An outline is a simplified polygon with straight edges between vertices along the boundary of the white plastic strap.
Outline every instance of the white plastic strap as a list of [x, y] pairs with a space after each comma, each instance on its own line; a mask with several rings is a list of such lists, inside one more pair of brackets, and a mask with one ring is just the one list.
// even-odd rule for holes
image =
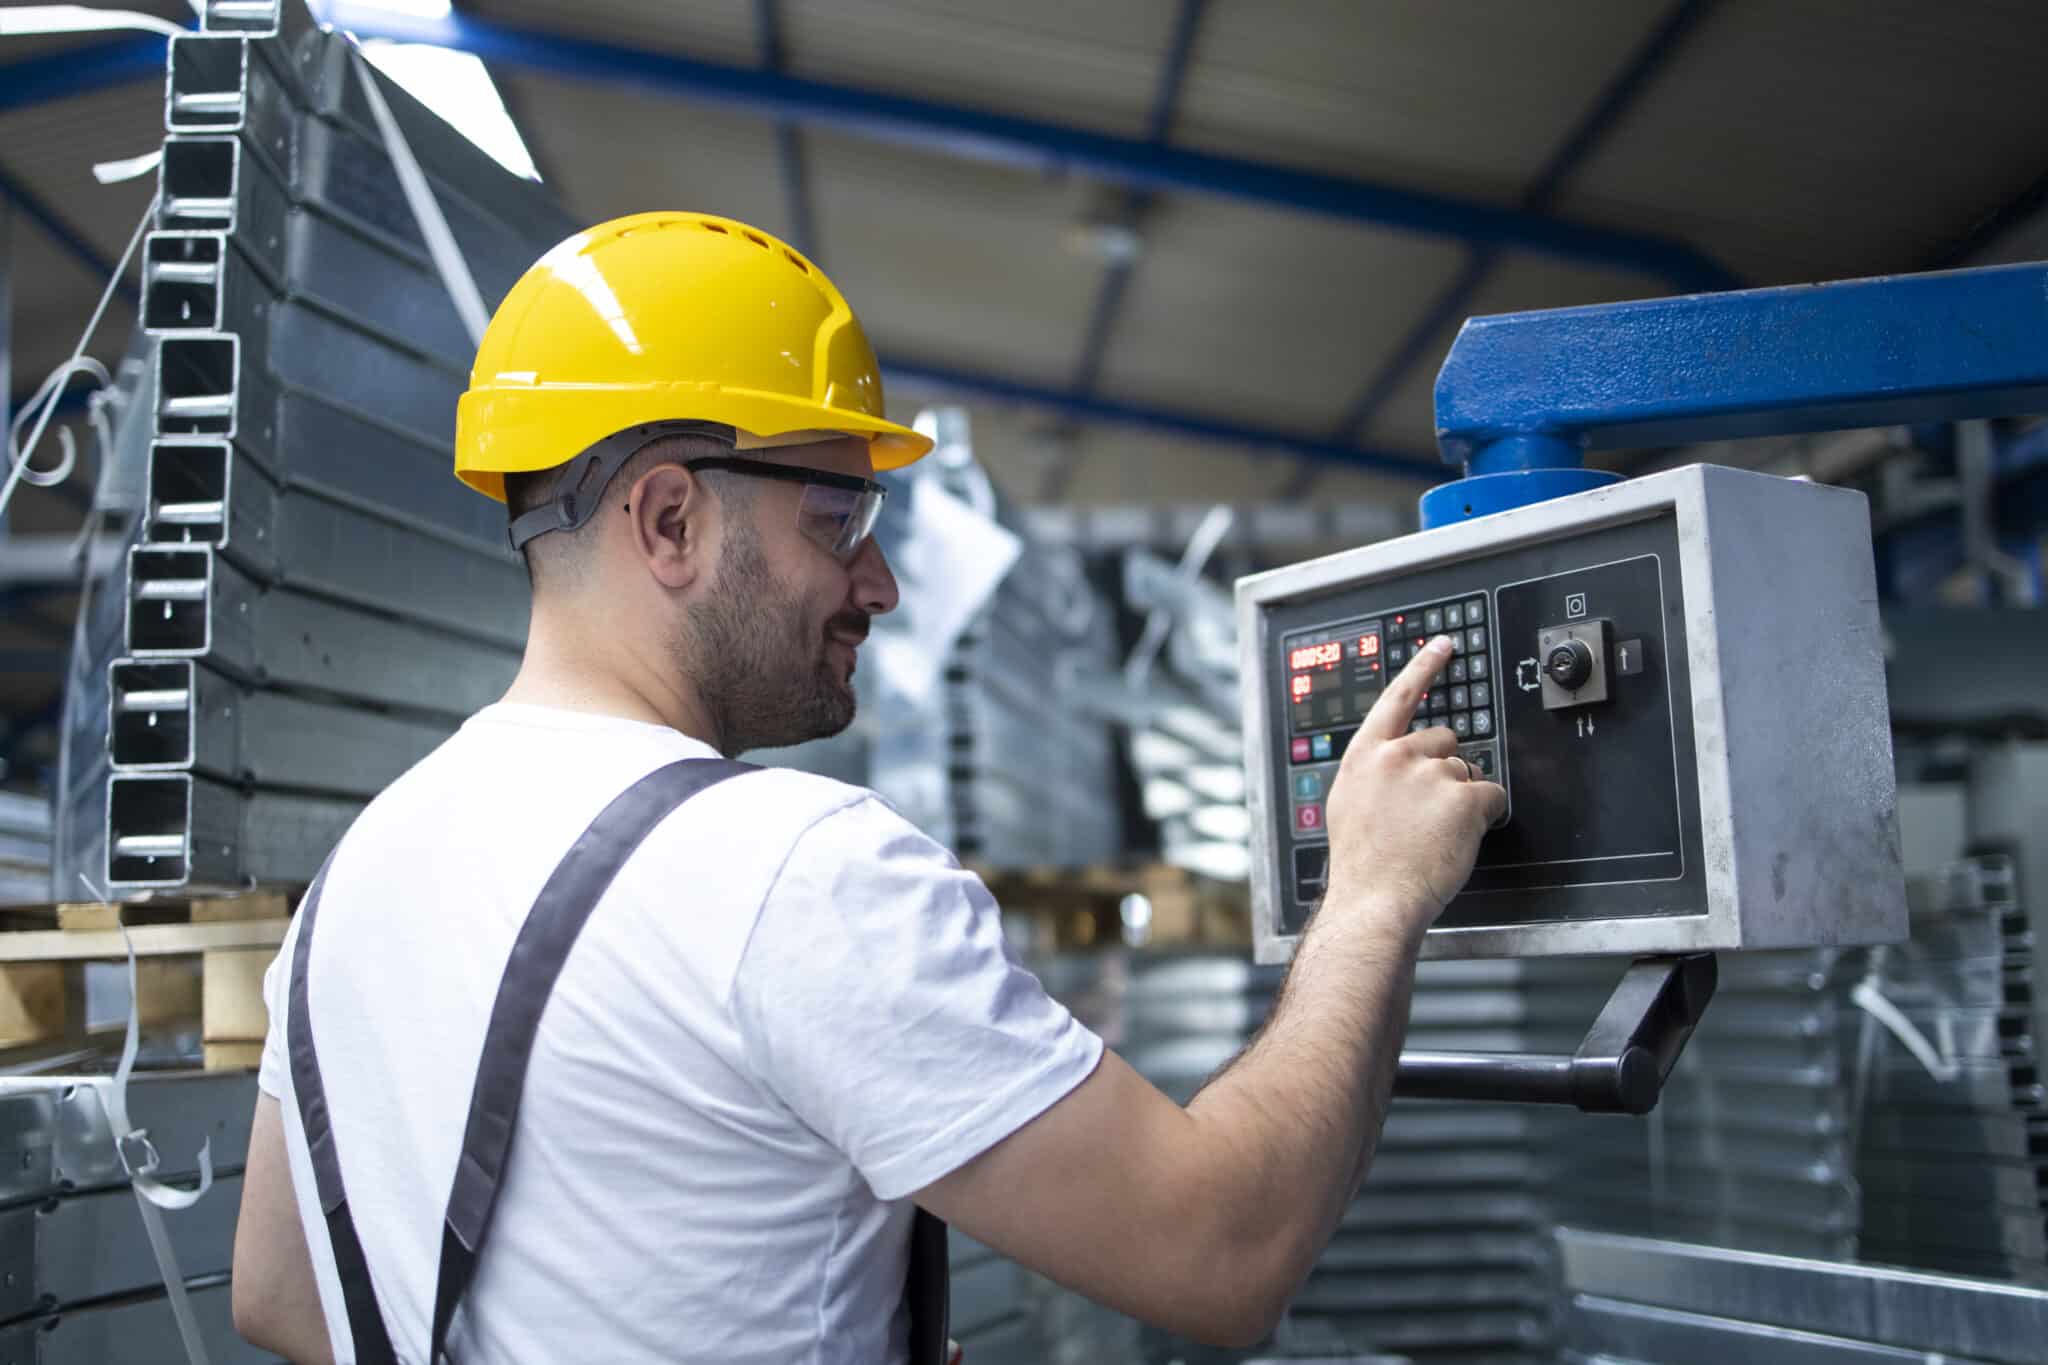
[[[84, 354], [137, 248], [154, 218], [155, 199], [146, 207], [69, 358], [53, 372], [18, 411], [7, 434], [7, 474], [0, 486], [0, 519], [17, 488], [24, 482], [39, 487], [55, 486], [69, 477], [75, 466], [75, 447], [59, 430], [65, 454], [57, 466], [49, 470], [34, 470], [29, 463], [49, 426], [66, 384], [76, 373], [88, 373], [104, 387], [111, 385], [111, 377], [103, 365]], [[19, 442], [20, 430], [33, 418], [33, 429], [25, 445]]]
[[[196, 1190], [180, 1190], [154, 1178], [163, 1163], [146, 1130], [133, 1127], [127, 1108], [127, 1086], [139, 1048], [139, 1020], [137, 962], [127, 928], [117, 906], [116, 919], [127, 953], [129, 1004], [123, 1050], [114, 1077], [92, 1084], [107, 1114], [119, 1159], [129, 1178], [158, 1269], [164, 1283], [189, 1365], [211, 1365], [185, 1286], [182, 1271], [162, 1220], [161, 1209], [179, 1210], [191, 1207], [210, 1191], [214, 1178], [209, 1139], [203, 1141], [197, 1157], [200, 1179]], [[88, 882], [88, 886], [103, 902], [107, 897]]]
[[1942, 1045], [1938, 1051], [1903, 1012], [1883, 994], [1874, 975], [1861, 980], [1851, 993], [1851, 1000], [1895, 1036], [1920, 1063], [1932, 1078], [1941, 1083], [1952, 1082], [1960, 1075], [1960, 1066], [1954, 1059], [1953, 1025], [1945, 1010], [1939, 1018], [1937, 1026]]
[[472, 275], [427, 180], [382, 93], [374, 73], [359, 46], [350, 50], [355, 69], [405, 196], [424, 237], [429, 253], [472, 343], [480, 344], [489, 317]]
[[0, 36], [131, 30], [140, 30], [174, 36], [190, 32], [186, 27], [156, 15], [137, 11], [102, 9], [80, 5], [32, 5], [0, 9]]
[[163, 150], [159, 148], [150, 152], [129, 158], [105, 161], [93, 165], [92, 172], [96, 181], [104, 186], [139, 178], [155, 171], [163, 161]]

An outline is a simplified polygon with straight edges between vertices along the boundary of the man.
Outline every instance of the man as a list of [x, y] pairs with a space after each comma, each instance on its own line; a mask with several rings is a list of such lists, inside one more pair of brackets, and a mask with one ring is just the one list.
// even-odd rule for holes
[[[908, 1234], [914, 1207], [1101, 1302], [1191, 1337], [1244, 1345], [1267, 1333], [1365, 1176], [1388, 1096], [1421, 934], [1469, 874], [1479, 839], [1506, 796], [1458, 759], [1448, 731], [1407, 732], [1417, 701], [1450, 654], [1437, 640], [1394, 680], [1351, 747], [1329, 797], [1330, 889], [1260, 1038], [1185, 1109], [1169, 1101], [1077, 1022], [1006, 955], [997, 909], [978, 880], [870, 792], [790, 770], [750, 771], [692, 797], [632, 851], [584, 926], [541, 1013], [489, 1241], [448, 1339], [457, 1361], [901, 1361]], [[824, 737], [852, 720], [857, 649], [872, 618], [895, 607], [897, 586], [872, 539], [876, 471], [918, 458], [928, 443], [882, 418], [879, 376], [857, 321], [822, 273], [773, 238], [722, 218], [652, 213], [601, 225], [552, 251], [514, 288], [490, 324], [461, 412], [456, 470], [470, 486], [507, 500], [535, 585], [530, 642], [513, 688], [372, 803], [339, 847], [321, 884], [316, 957], [299, 966], [318, 1066], [309, 1072], [287, 1025], [310, 911], [303, 906], [268, 982], [271, 1019], [235, 1254], [234, 1308], [243, 1335], [298, 1360], [350, 1359], [361, 1350], [303, 1120], [324, 1124], [375, 1301], [371, 1325], [408, 1362], [427, 1358], [442, 1232], [486, 1028], [523, 919], [601, 809], [663, 765]]]

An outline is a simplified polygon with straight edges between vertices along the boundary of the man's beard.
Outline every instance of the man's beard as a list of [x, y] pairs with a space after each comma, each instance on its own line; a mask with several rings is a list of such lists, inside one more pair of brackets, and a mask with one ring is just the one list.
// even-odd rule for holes
[[827, 651], [826, 632], [854, 640], [865, 636], [869, 623], [865, 613], [846, 612], [819, 629], [812, 626], [800, 598], [773, 576], [753, 527], [734, 517], [728, 528], [711, 592], [685, 618], [681, 633], [683, 665], [717, 730], [718, 748], [729, 757], [752, 749], [784, 747], [841, 733], [853, 720], [857, 703], [850, 680], [843, 680]]

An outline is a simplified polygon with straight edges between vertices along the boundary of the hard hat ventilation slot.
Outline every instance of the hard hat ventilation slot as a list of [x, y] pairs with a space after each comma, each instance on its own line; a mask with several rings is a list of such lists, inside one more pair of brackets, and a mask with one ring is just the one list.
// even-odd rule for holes
[[785, 248], [783, 253], [790, 262], [798, 269], [807, 275], [811, 272], [807, 264], [792, 251]]
[[768, 243], [765, 238], [752, 232], [746, 232], [742, 234], [751, 242], [764, 250], [768, 249]]
[[699, 224], [704, 230], [723, 235], [728, 235], [728, 229], [721, 225], [706, 221]]

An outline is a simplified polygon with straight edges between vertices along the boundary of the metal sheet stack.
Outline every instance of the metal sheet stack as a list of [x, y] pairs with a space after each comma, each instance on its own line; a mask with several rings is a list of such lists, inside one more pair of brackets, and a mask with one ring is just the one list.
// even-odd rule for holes
[[12, 792], [0, 792], [0, 904], [47, 902], [50, 898], [51, 812], [45, 800]]
[[[151, 1365], [182, 1356], [171, 1306], [113, 1139], [98, 1079], [0, 1079], [0, 1358], [20, 1364], [92, 1361], [97, 1365]], [[190, 1179], [201, 1142], [211, 1138], [216, 1177], [213, 1189], [191, 1208], [164, 1216], [208, 1356], [215, 1362], [258, 1362], [272, 1359], [241, 1340], [232, 1328], [228, 1281], [255, 1077], [244, 1074], [133, 1077], [128, 1088], [129, 1113], [166, 1162], [165, 1178]]]
[[[1083, 684], [1114, 669], [1115, 621], [1105, 596], [1088, 581], [1076, 551], [1034, 539], [973, 459], [963, 411], [940, 409], [921, 418], [937, 435], [936, 451], [897, 480], [881, 535], [887, 552], [924, 529], [903, 519], [917, 504], [917, 483], [928, 480], [959, 504], [1022, 542], [1015, 563], [947, 647], [936, 684], [919, 695], [874, 693], [876, 728], [869, 782], [929, 834], [966, 860], [997, 867], [1077, 867], [1111, 861], [1124, 850], [1124, 828], [1114, 739], [1109, 723], [1086, 705]], [[878, 635], [897, 626], [887, 616], [875, 624]], [[973, 555], [972, 545], [949, 545], [951, 554]]]
[[[1504, 1362], [1543, 1359], [1548, 1348], [1553, 1290], [1540, 1118], [1529, 1110], [1506, 1106], [1403, 1101], [1394, 1104], [1371, 1177], [1290, 1311], [1279, 1340], [1285, 1350], [1337, 1356], [1366, 1351]], [[1047, 966], [1047, 984], [1168, 1095], [1183, 1102], [1242, 1047], [1270, 1011], [1283, 969], [1254, 966], [1235, 954], [1136, 953], [1101, 956], [1102, 970], [1086, 974], [1067, 958]], [[1419, 974], [1409, 1042], [1431, 1048], [1525, 1049], [1527, 1012], [1517, 963], [1428, 963]], [[1149, 1359], [1229, 1359], [1148, 1330], [1143, 1335]], [[1089, 1320], [1088, 1330], [1107, 1337], [1107, 1319]]]
[[[1558, 1222], [1801, 1255], [1853, 1255], [1860, 1207], [1853, 1172], [1852, 1095], [1840, 1035], [1851, 1009], [1830, 953], [1816, 952], [1722, 954], [1717, 995], [1669, 1080], [1656, 1110], [1644, 1119], [1550, 1111], [1543, 1116], [1556, 1165], [1551, 1207]], [[1610, 960], [1535, 963], [1528, 968], [1532, 1002], [1545, 1020], [1542, 1050], [1572, 1052], [1613, 986], [1623, 964]]]
[[[1552, 1199], [1560, 1223], [1747, 1249], [1947, 1270], [2048, 1284], [2048, 1121], [2033, 1035], [2031, 938], [2006, 860], [1986, 857], [1910, 882], [1911, 940], [1879, 956], [1824, 951], [1723, 955], [1720, 990], [1652, 1115], [1641, 1121], [1558, 1115], [1550, 1141], [1559, 1161]], [[1530, 968], [1545, 1005], [1589, 1019], [1613, 967], [1554, 962]], [[1868, 980], [1931, 1048], [1929, 1067], [1855, 1002]]]
[[1855, 1168], [1863, 1193], [1861, 1256], [1866, 1261], [1943, 1270], [2048, 1286], [2048, 1109], [2041, 1082], [2033, 1003], [2037, 999], [2032, 936], [2008, 860], [1983, 857], [1909, 883], [1913, 940], [1885, 963], [1882, 990], [1913, 1026], [1936, 1047], [1942, 1065], [1932, 1070], [1868, 1018], [1857, 1025], [1864, 1091]]
[[[362, 67], [345, 39], [313, 29], [301, 0], [207, 5], [204, 32], [171, 39], [161, 191], [143, 254], [142, 326], [156, 341], [155, 362], [117, 439], [148, 441], [147, 498], [139, 542], [82, 627], [83, 672], [66, 703], [72, 745], [59, 895], [80, 895], [84, 873], [115, 893], [307, 880], [360, 805], [510, 681], [525, 632], [526, 583], [504, 541], [502, 513], [449, 478], [454, 411], [473, 349], [431, 262], [364, 95]], [[376, 77], [489, 304], [572, 225], [540, 187], [512, 176], [388, 81]]]
[[1574, 1365], [1624, 1361], [1642, 1365], [1700, 1365], [1705, 1362], [1744, 1362], [1748, 1365], [1870, 1365], [1949, 1361], [2031, 1365], [2042, 1360], [2048, 1337], [2048, 1292], [1982, 1281], [1570, 1229], [1557, 1233], [1566, 1299], [1562, 1360]]

